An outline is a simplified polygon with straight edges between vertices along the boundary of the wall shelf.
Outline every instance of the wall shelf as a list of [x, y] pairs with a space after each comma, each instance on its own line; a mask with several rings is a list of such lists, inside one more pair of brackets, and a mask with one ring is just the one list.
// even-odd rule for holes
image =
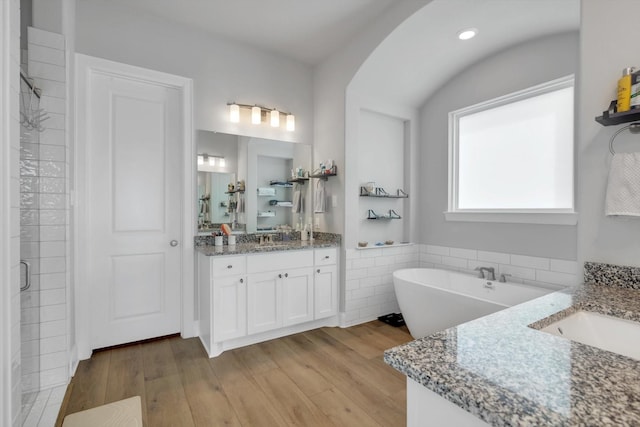
[[288, 183], [292, 183], [303, 184], [310, 179], [306, 177], [294, 177], [296, 178], [291, 178], [287, 180]]
[[309, 178], [313, 178], [320, 179], [327, 181], [329, 176], [330, 177], [333, 176], [337, 176], [337, 173], [332, 173], [328, 174], [318, 174], [310, 175]]
[[244, 190], [231, 190], [233, 191], [228, 191], [224, 193], [227, 194], [235, 194], [237, 193], [242, 194], [246, 191]]
[[291, 180], [283, 181], [276, 180], [272, 180], [271, 182], [270, 180], [270, 185], [274, 187], [280, 187], [289, 188], [293, 187], [292, 181]]
[[604, 126], [609, 126], [632, 122], [636, 121], [640, 121], [640, 109], [631, 109], [631, 110], [619, 113], [611, 113], [608, 111], [603, 111], [603, 115], [595, 117], [595, 120], [599, 123]]
[[360, 197], [386, 198], [392, 198], [390, 199], [399, 198], [407, 198], [410, 196], [401, 189], [397, 190], [395, 195], [386, 193], [384, 189], [380, 187], [376, 189], [374, 193], [367, 191], [365, 187], [360, 187]]
[[387, 215], [380, 215], [376, 214], [373, 210], [369, 209], [367, 219], [370, 220], [388, 220], [401, 219], [403, 218], [399, 215], [393, 210], [389, 210]]

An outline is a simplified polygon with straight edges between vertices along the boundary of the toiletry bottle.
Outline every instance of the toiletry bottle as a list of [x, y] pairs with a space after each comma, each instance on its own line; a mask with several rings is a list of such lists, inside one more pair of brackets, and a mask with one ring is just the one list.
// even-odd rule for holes
[[630, 104], [630, 109], [640, 109], [640, 70], [635, 70], [631, 75], [631, 81]]
[[306, 225], [305, 225], [303, 229], [301, 231], [301, 240], [303, 241], [307, 241], [308, 239], [308, 231]]
[[623, 69], [623, 73], [622, 77], [618, 80], [617, 93], [617, 113], [628, 111], [630, 108], [631, 84], [632, 74], [637, 70], [633, 67], [628, 67]]

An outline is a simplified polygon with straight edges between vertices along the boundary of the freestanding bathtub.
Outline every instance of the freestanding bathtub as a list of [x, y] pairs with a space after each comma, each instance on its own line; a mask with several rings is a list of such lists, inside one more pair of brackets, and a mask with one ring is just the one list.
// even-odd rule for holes
[[424, 268], [399, 269], [393, 273], [394, 287], [399, 306], [411, 335], [417, 339], [431, 334], [541, 296], [554, 291], [553, 290], [509, 282], [502, 283], [495, 280], [491, 281], [466, 274], [447, 270]]

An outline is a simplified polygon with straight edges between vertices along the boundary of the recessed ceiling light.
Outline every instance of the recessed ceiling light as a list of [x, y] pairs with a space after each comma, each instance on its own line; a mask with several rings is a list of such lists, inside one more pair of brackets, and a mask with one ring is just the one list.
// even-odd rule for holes
[[468, 40], [476, 36], [478, 32], [479, 31], [475, 28], [470, 28], [463, 30], [458, 33], [458, 38], [461, 40]]

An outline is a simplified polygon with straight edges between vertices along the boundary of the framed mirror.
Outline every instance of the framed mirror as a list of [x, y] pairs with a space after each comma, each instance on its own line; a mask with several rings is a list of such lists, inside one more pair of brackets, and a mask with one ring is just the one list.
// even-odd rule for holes
[[283, 229], [297, 229], [300, 224], [312, 223], [311, 203], [312, 187], [307, 180], [299, 179], [298, 175], [305, 175], [311, 166], [311, 145], [287, 142], [198, 130], [196, 134], [198, 163], [197, 192], [197, 214], [198, 234], [209, 234], [220, 229], [222, 223], [229, 224], [235, 233], [273, 232]]

